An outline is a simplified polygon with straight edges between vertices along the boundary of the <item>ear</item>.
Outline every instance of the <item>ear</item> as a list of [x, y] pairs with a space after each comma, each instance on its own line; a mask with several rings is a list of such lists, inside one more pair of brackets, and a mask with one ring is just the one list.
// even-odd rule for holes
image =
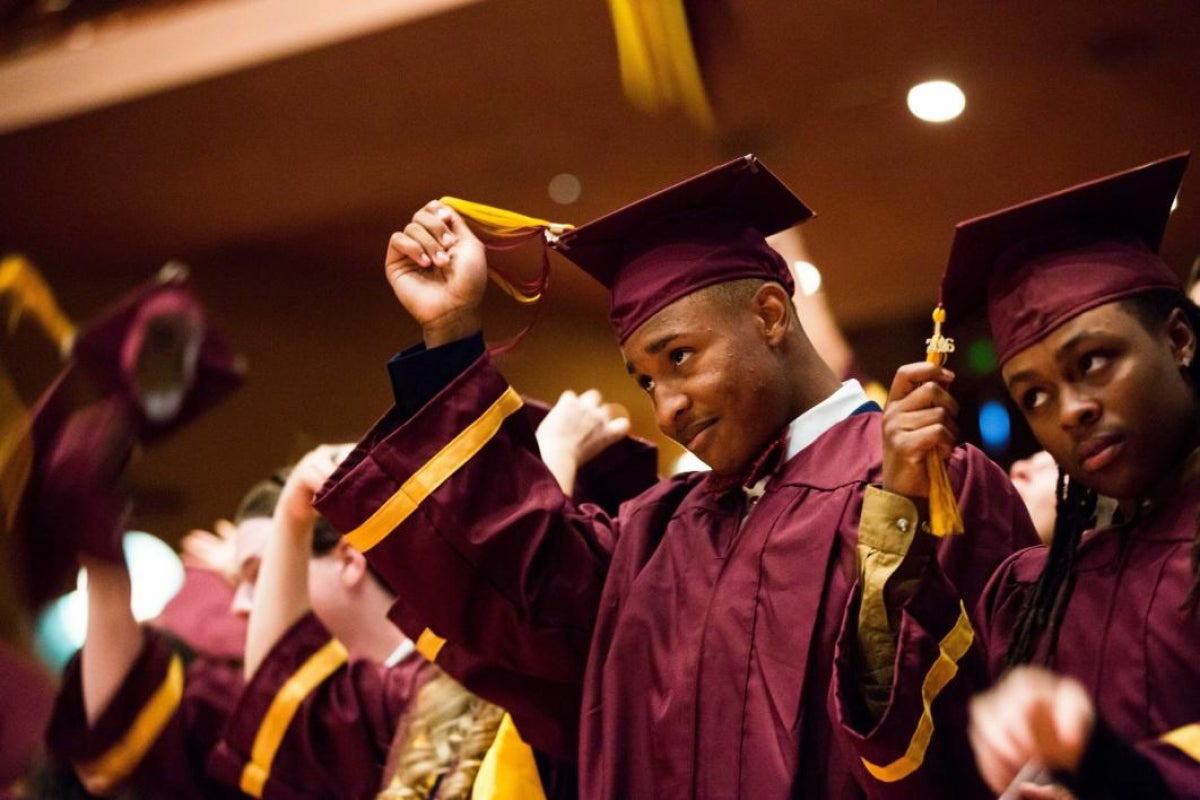
[[1164, 331], [1176, 361], [1182, 367], [1188, 367], [1196, 357], [1197, 349], [1197, 334], [1192, 328], [1185, 313], [1182, 308], [1174, 308], [1164, 323]]
[[340, 576], [343, 583], [347, 588], [354, 588], [361, 584], [367, 573], [367, 566], [365, 556], [343, 539], [337, 545], [337, 557], [339, 561]]
[[791, 311], [792, 301], [790, 296], [783, 287], [778, 284], [769, 282], [763, 284], [756, 293], [753, 303], [754, 310], [758, 318], [761, 330], [768, 344], [775, 347], [782, 342], [791, 327], [793, 318]]

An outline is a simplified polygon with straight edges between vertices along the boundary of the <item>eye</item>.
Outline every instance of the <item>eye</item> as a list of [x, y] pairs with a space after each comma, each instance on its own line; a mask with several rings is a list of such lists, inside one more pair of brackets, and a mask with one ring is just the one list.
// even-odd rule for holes
[[676, 366], [680, 366], [686, 362], [694, 352], [692, 350], [685, 348], [678, 348], [670, 351], [669, 356], [671, 363]]
[[1111, 361], [1111, 355], [1103, 351], [1090, 351], [1081, 356], [1078, 363], [1078, 367], [1081, 373], [1087, 375], [1098, 371], [1106, 367]]
[[637, 383], [642, 390], [648, 393], [652, 391], [654, 387], [654, 383], [653, 379], [645, 375], [641, 375], [636, 378]]
[[1023, 411], [1033, 411], [1044, 405], [1048, 398], [1048, 393], [1041, 389], [1031, 388], [1020, 395], [1020, 405]]

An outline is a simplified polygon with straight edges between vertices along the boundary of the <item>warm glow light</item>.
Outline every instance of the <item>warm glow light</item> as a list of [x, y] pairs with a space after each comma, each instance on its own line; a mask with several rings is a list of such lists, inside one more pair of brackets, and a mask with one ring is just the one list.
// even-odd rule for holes
[[907, 103], [911, 112], [920, 119], [931, 122], [943, 122], [951, 120], [959, 116], [965, 108], [965, 94], [954, 84], [947, 81], [930, 81], [911, 87], [907, 97]]
[[822, 282], [822, 277], [818, 268], [812, 263], [798, 259], [793, 265], [798, 288], [804, 297], [812, 296], [820, 290]]
[[574, 174], [562, 173], [552, 177], [548, 187], [548, 194], [553, 201], [560, 204], [568, 205], [577, 201], [581, 195], [582, 188], [580, 180]]
[[1173, 200], [1170, 210], [1172, 213], [1178, 208], [1179, 204], [1179, 197], [1178, 192]]

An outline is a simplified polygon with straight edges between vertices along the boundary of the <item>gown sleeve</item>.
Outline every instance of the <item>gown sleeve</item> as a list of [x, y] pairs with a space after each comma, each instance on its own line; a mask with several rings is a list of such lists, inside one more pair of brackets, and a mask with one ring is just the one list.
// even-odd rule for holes
[[241, 663], [192, 657], [161, 632], [145, 627], [143, 648], [116, 693], [94, 724], [88, 725], [84, 706], [79, 656], [67, 666], [47, 734], [48, 749], [54, 759], [72, 766], [86, 790], [104, 797], [127, 788], [145, 797], [198, 798], [239, 797], [239, 793], [218, 784], [208, 776], [205, 765], [241, 685]]
[[386, 759], [400, 718], [429, 674], [429, 665], [413, 655], [393, 668], [366, 661], [348, 662], [346, 650], [310, 613], [300, 619], [277, 641], [238, 698], [209, 764], [213, 776], [253, 797], [276, 799], [332, 797], [373, 798], [381, 786]]
[[[479, 357], [410, 417], [397, 405], [367, 435], [320, 491], [314, 505], [361, 552], [398, 597], [390, 615], [397, 625], [417, 641], [418, 649], [474, 692], [508, 709], [529, 743], [560, 757], [572, 757], [578, 729], [580, 690], [617, 524], [596, 506], [573, 504], [541, 461], [533, 431], [519, 396], [484, 357]], [[469, 662], [469, 672], [456, 662]]]
[[830, 694], [835, 723], [861, 762], [863, 784], [869, 797], [989, 797], [986, 787], [979, 777], [966, 736], [969, 697], [988, 683], [986, 654], [977, 634], [978, 622], [972, 615], [990, 575], [1012, 553], [1037, 541], [1025, 509], [1003, 472], [972, 447], [959, 450], [950, 464], [967, 533], [939, 540], [926, 531], [923, 511], [909, 499], [870, 487], [864, 498], [857, 549], [859, 584], [836, 647], [834, 684]]

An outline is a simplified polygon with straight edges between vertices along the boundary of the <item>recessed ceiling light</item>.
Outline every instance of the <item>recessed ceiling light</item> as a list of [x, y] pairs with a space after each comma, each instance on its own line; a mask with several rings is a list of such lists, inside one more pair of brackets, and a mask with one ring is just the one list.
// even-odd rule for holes
[[912, 87], [907, 94], [907, 103], [911, 112], [920, 119], [931, 122], [946, 122], [959, 116], [965, 108], [965, 95], [956, 85], [948, 81], [939, 80], [922, 83]]

